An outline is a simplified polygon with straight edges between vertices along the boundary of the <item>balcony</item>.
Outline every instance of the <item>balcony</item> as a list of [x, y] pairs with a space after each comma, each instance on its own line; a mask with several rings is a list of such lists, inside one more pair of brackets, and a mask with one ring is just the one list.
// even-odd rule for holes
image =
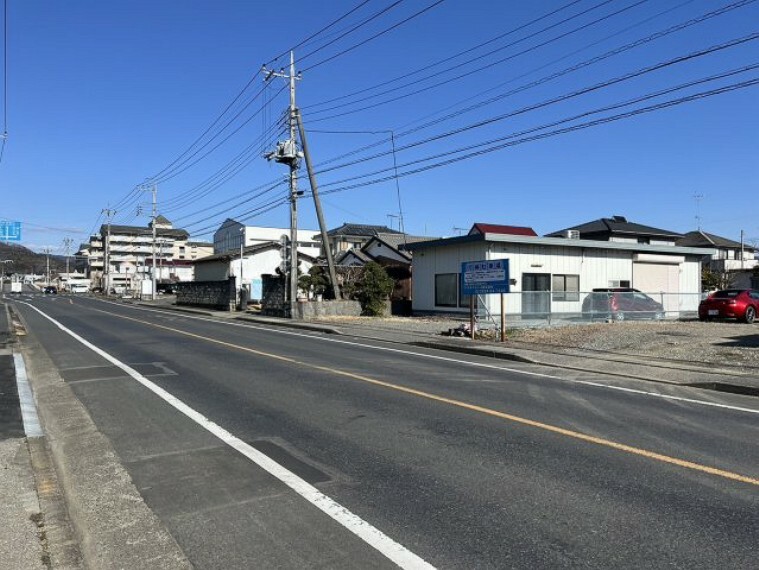
[[723, 272], [745, 270], [750, 270], [758, 266], [759, 266], [759, 260], [751, 258], [753, 259], [746, 259], [742, 260], [736, 259], [711, 259], [709, 262], [709, 268], [714, 271]]

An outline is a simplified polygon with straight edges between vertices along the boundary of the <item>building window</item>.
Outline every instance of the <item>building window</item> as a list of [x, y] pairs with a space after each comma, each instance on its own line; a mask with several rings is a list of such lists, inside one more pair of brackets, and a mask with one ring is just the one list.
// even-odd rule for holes
[[609, 283], [609, 287], [612, 288], [630, 288], [632, 283], [628, 280], [610, 280]]
[[458, 273], [447, 273], [445, 274], [435, 274], [435, 305], [443, 307], [458, 307]]
[[553, 301], [579, 301], [579, 275], [553, 275], [552, 280], [552, 297]]

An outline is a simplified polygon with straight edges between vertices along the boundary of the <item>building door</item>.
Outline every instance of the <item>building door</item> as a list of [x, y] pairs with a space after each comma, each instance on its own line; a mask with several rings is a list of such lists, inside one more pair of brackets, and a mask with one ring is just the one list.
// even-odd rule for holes
[[524, 273], [522, 276], [522, 310], [523, 314], [535, 317], [546, 316], [550, 313], [550, 291], [551, 281], [550, 274]]
[[679, 265], [633, 262], [633, 287], [650, 296], [663, 305], [666, 311], [679, 311]]

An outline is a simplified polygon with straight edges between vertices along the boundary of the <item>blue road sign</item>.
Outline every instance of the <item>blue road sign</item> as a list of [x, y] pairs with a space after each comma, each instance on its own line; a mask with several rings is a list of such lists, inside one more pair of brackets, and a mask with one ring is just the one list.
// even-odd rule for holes
[[21, 241], [21, 222], [4, 221], [0, 220], [0, 241]]
[[498, 260], [487, 260], [471, 262], [464, 262], [461, 266], [461, 287], [463, 295], [477, 295], [499, 293], [510, 293], [509, 259], [500, 259]]

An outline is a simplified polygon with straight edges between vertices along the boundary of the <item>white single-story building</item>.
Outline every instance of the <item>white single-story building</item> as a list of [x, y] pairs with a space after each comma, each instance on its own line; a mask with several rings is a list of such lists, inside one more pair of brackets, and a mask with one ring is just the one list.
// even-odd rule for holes
[[[470, 300], [462, 295], [460, 280], [462, 262], [508, 259], [511, 288], [505, 299], [507, 314], [580, 314], [586, 294], [596, 288], [631, 287], [650, 295], [663, 305], [668, 316], [696, 310], [701, 297], [701, 261], [715, 252], [711, 249], [645, 244], [475, 232], [470, 235], [408, 244], [405, 248], [413, 252], [413, 310], [415, 314], [434, 313], [467, 313]], [[480, 298], [480, 307], [494, 316], [501, 312], [500, 295], [492, 294]]]
[[[244, 255], [241, 260], [239, 250], [210, 256], [194, 261], [195, 281], [217, 281], [224, 280], [234, 277], [237, 289], [244, 285], [248, 288], [250, 300], [257, 301], [262, 298], [262, 274], [274, 274], [283, 263], [281, 243], [277, 242], [265, 242], [260, 244], [244, 248]], [[316, 258], [305, 251], [313, 251], [313, 248], [300, 246], [298, 250], [298, 262], [301, 273], [305, 274], [316, 263]]]

